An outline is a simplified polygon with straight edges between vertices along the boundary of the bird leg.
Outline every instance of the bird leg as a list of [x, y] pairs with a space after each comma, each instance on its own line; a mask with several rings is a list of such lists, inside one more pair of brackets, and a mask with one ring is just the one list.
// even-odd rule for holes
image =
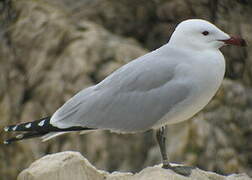
[[162, 162], [163, 164], [162, 168], [166, 169], [170, 169], [179, 174], [185, 176], [189, 176], [191, 173], [192, 167], [176, 166], [171, 166], [169, 162], [167, 153], [166, 144], [166, 127], [164, 126], [157, 130], [156, 137], [157, 141], [159, 145], [160, 150], [162, 158]]
[[170, 163], [169, 165], [168, 155], [167, 157], [166, 141], [166, 136], [165, 138], [166, 132], [166, 127], [164, 126], [162, 127], [161, 128], [157, 130], [156, 137], [157, 141], [159, 145], [160, 150], [162, 158], [163, 168], [168, 169], [172, 168], [171, 167]]

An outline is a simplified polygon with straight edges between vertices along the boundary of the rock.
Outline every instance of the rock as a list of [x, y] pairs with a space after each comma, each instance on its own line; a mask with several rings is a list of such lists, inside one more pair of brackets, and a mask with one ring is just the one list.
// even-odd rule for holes
[[98, 170], [88, 162], [89, 161], [79, 154], [81, 153], [68, 151], [64, 152], [48, 155], [36, 161], [30, 165], [30, 167], [22, 171], [18, 176], [18, 180], [67, 180], [71, 179], [78, 180], [134, 180], [151, 180], [155, 179], [162, 180], [252, 180], [245, 174], [234, 174], [226, 176], [219, 175], [215, 173], [204, 171], [197, 168], [192, 169], [191, 174], [188, 178], [177, 174], [170, 170], [166, 170], [161, 168], [161, 164], [153, 167], [148, 167], [139, 172], [135, 174], [129, 173], [116, 172], [110, 173], [104, 171]]

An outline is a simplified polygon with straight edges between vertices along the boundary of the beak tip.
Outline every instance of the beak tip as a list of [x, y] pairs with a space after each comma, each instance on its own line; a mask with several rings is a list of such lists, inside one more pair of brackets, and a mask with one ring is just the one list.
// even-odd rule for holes
[[231, 36], [231, 38], [226, 40], [220, 40], [223, 41], [225, 44], [229, 45], [233, 45], [240, 46], [244, 47], [248, 45], [247, 44], [246, 41], [242, 38], [241, 37], [237, 37]]

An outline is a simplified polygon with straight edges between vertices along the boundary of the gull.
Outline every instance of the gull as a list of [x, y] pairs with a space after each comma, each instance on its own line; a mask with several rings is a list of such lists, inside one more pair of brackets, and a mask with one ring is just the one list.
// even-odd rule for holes
[[182, 171], [176, 166], [172, 166], [169, 162], [166, 150], [166, 145], [165, 130], [166, 125], [178, 123], [189, 119], [205, 107], [213, 97], [222, 83], [225, 71], [225, 60], [223, 55], [219, 49], [225, 45], [229, 45], [246, 46], [246, 42], [242, 38], [230, 36], [209, 22], [201, 19], [190, 19], [182, 22], [178, 25], [170, 38], [169, 42], [161, 47], [138, 58], [121, 67], [97, 84], [82, 90], [75, 95], [66, 102], [51, 116], [34, 121], [5, 127], [5, 131], [9, 132], [14, 131], [26, 132], [3, 142], [9, 144], [14, 141], [36, 137], [41, 137], [44, 141], [64, 133], [74, 131], [85, 131], [108, 130], [119, 133], [133, 133], [144, 132], [152, 129], [157, 131], [156, 136], [161, 153], [162, 158], [163, 168], [172, 170], [183, 175], [187, 175], [186, 171]]

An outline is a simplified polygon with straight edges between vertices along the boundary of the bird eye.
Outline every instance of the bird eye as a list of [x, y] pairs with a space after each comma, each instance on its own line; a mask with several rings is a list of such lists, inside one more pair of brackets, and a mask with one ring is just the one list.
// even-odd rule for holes
[[205, 36], [206, 36], [210, 33], [208, 31], [204, 31], [201, 33]]

